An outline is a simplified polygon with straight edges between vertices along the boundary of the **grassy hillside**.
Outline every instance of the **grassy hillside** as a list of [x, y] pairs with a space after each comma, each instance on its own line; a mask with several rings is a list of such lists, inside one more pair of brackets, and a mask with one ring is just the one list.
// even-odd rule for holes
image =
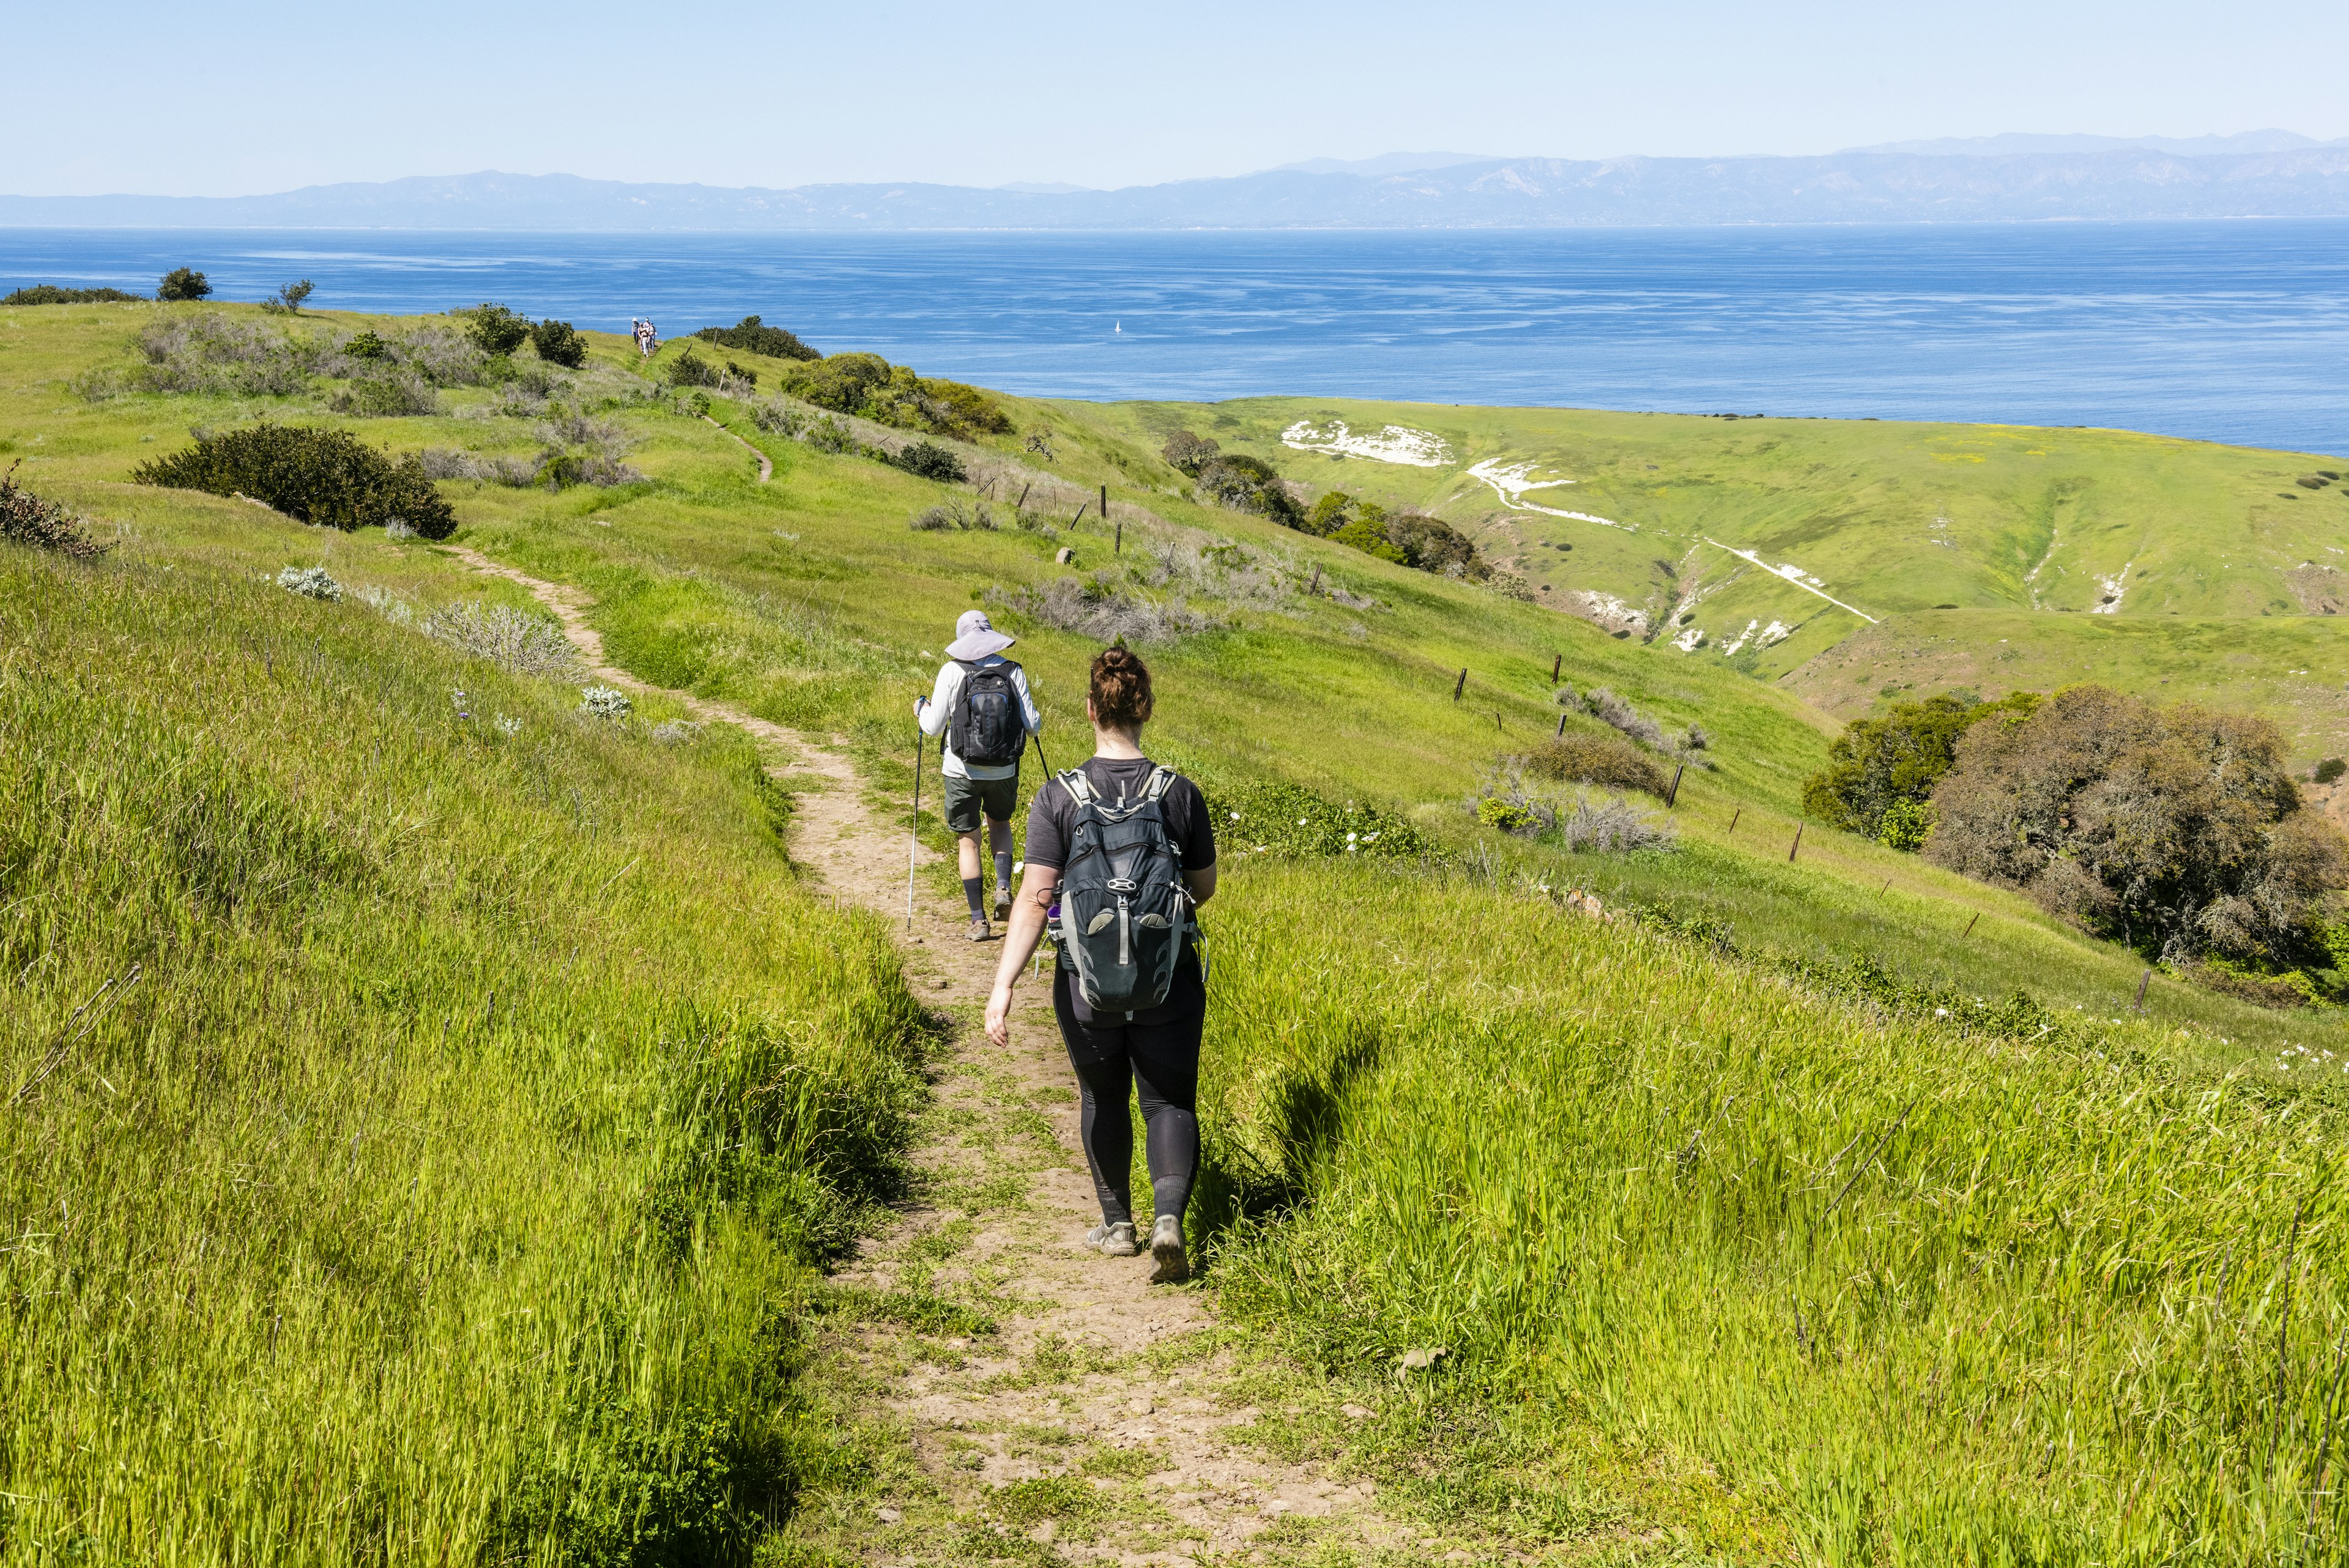
[[[837, 916], [798, 891], [749, 747], [717, 732], [660, 740], [649, 711], [625, 724], [582, 715], [577, 687], [510, 675], [359, 603], [297, 598], [250, 568], [317, 557], [327, 540], [238, 503], [145, 493], [113, 556], [85, 566], [0, 545], [0, 1174], [10, 1354], [0, 1366], [0, 1552], [99, 1562], [737, 1561], [830, 1449], [791, 1391], [800, 1298], [863, 1204], [893, 1190], [916, 1059], [916, 1015], [877, 921]], [[425, 609], [471, 585], [419, 546], [335, 538], [333, 567]]]
[[[128, 485], [129, 469], [193, 426], [268, 418], [342, 423], [375, 441], [531, 462], [570, 415], [605, 422], [636, 479], [557, 491], [450, 479], [464, 545], [590, 592], [610, 657], [638, 675], [851, 739], [879, 793], [909, 788], [911, 709], [960, 609], [985, 603], [1020, 637], [1061, 765], [1083, 755], [1082, 665], [1114, 624], [1146, 638], [1162, 699], [1151, 746], [1195, 773], [1224, 808], [1275, 784], [1405, 813], [1444, 859], [1371, 868], [1278, 853], [1282, 824], [1227, 815], [1214, 1016], [1214, 1148], [1227, 1301], [1346, 1377], [1406, 1389], [1404, 1446], [1477, 1483], [1535, 1547], [1615, 1521], [1745, 1561], [2247, 1561], [2328, 1540], [2323, 1376], [2349, 1302], [2331, 1258], [2338, 1014], [2266, 1012], [2160, 980], [2124, 1023], [2142, 966], [2009, 897], [1813, 824], [1795, 815], [1835, 722], [1769, 675], [1842, 640], [1821, 611], [1762, 662], [1696, 656], [1183, 499], [1154, 448], [1177, 419], [1321, 480], [1476, 519], [1458, 477], [1268, 445], [1303, 404], [1184, 410], [1004, 401], [1016, 431], [976, 448], [985, 494], [762, 431], [746, 401], [657, 396], [612, 338], [550, 403], [493, 384], [442, 388], [429, 413], [337, 415], [336, 376], [275, 389], [111, 390], [88, 378], [137, 364], [132, 334], [173, 308], [134, 305], [0, 315], [0, 431], [34, 484], [100, 517], [127, 547], [96, 568], [6, 557], [27, 587], [0, 644], [22, 726], [73, 764], [7, 776], [54, 873], [0, 890], [73, 940], [22, 939], [38, 1019], [7, 1038], [10, 1062], [37, 1064], [72, 1007], [133, 961], [172, 898], [203, 959], [176, 965], [192, 1028], [104, 1023], [19, 1131], [28, 1149], [79, 1149], [16, 1197], [19, 1215], [67, 1215], [111, 1138], [155, 1168], [222, 1171], [207, 1204], [107, 1189], [98, 1212], [212, 1258], [217, 1213], [272, 1202], [216, 1281], [237, 1328], [186, 1406], [249, 1387], [297, 1322], [307, 1398], [339, 1410], [347, 1472], [458, 1477], [403, 1541], [508, 1542], [483, 1510], [529, 1475], [588, 1512], [681, 1467], [727, 1497], [783, 1498], [802, 1464], [781, 1356], [795, 1282], [850, 1204], [885, 1184], [913, 1048], [905, 1002], [867, 925], [836, 922], [793, 892], [740, 745], [585, 723], [569, 691], [478, 670], [365, 601], [313, 606], [255, 579], [317, 561], [387, 602], [482, 595], [427, 543], [311, 532], [246, 504]], [[1677, 850], [1578, 855], [1477, 828], [1462, 803], [1495, 759], [1556, 731], [1553, 675], [1713, 736], [1671, 814]], [[1909, 451], [1889, 473], [2026, 472], [2006, 433], [1419, 409], [1464, 463], [1515, 452], [1495, 432], [1588, 428], [1630, 498], [1655, 441], [1781, 489], [1710, 502], [1714, 535], [1812, 504], [1833, 441], [1866, 491], [1868, 441]], [[167, 833], [205, 751], [330, 876], [251, 872], [271, 897], [211, 914]], [[367, 1296], [409, 1253], [319, 1251], [305, 1225], [352, 1192], [390, 1216], [429, 1169], [450, 1196], [393, 1235], [432, 1258], [434, 1329]], [[800, 1053], [841, 1127], [729, 1121], [717, 1085], [771, 1084]], [[179, 1449], [191, 1542], [219, 1540], [246, 1496]], [[251, 1473], [326, 1474], [316, 1432], [269, 1430], [241, 1460]], [[82, 1340], [69, 1324], [133, 1310], [107, 1294], [57, 1308], [43, 1344], [139, 1346], [173, 1324]], [[1746, 620], [1820, 602], [1757, 571], [1717, 596]], [[1665, 524], [1645, 513], [1554, 556], [1633, 559]], [[331, 1358], [379, 1332], [405, 1405]], [[2212, 639], [2209, 618], [2130, 616], [2095, 636]], [[279, 1310], [278, 1262], [317, 1257], [305, 1285], [343, 1315]], [[1990, 589], [1960, 624], [2079, 627], [2087, 618], [2002, 607]], [[79, 1490], [78, 1413], [28, 1449]], [[443, 1403], [460, 1413], [429, 1468], [394, 1445]], [[2063, 431], [2131, 494], [2128, 440]], [[2224, 486], [2244, 454], [2185, 449], [2181, 484]], [[61, 1354], [27, 1392], [94, 1386], [89, 1347]], [[1577, 886], [1651, 918], [1599, 926], [1560, 902]], [[994, 526], [915, 530], [916, 513], [986, 502]], [[460, 683], [474, 711], [521, 718], [522, 742], [450, 717]], [[378, 1103], [402, 1106], [400, 1158], [367, 1130]], [[233, 1042], [185, 1079], [171, 1041]], [[1444, 1350], [1429, 1376], [1397, 1382], [1397, 1355]], [[145, 891], [124, 900], [70, 894], [111, 874]], [[141, 1374], [178, 1392], [179, 1359], [154, 1349]], [[1530, 498], [1613, 517], [1578, 487]], [[160, 1467], [162, 1438], [109, 1449]], [[112, 789], [119, 807], [47, 807]], [[571, 1380], [512, 1374], [535, 1355]]]
[[[2349, 605], [2349, 490], [2335, 459], [2217, 446], [2126, 431], [1791, 419], [1739, 419], [1259, 398], [1211, 406], [1140, 403], [1068, 411], [1150, 448], [1183, 426], [1271, 462], [1294, 479], [1435, 512], [1478, 536], [1495, 557], [1515, 562], [1547, 603], [1577, 609], [1576, 593], [1592, 589], [1645, 613], [1660, 644], [1702, 631], [1696, 655], [1733, 659], [1775, 678], [1879, 620], [1937, 607], [2140, 618], [2326, 618]], [[1358, 440], [1395, 425], [1438, 439], [1443, 460], [1427, 467], [1326, 450], [1339, 424]], [[2349, 652], [2333, 626], [2307, 623], [2299, 633], [2322, 649], [2336, 685], [2349, 675]], [[1468, 472], [1480, 462], [1516, 468], [1539, 487], [1507, 497]], [[1782, 642], [1731, 649], [1750, 623], [1792, 628]], [[1768, 570], [1793, 566], [1847, 610]], [[1614, 524], [1550, 514], [1576, 511]]]

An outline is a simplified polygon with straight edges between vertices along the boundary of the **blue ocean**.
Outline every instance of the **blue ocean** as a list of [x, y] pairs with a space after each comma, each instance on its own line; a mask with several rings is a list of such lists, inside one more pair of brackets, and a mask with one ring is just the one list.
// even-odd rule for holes
[[649, 315], [667, 336], [757, 313], [826, 350], [866, 348], [933, 373], [1045, 397], [1215, 400], [1261, 394], [1359, 396], [1446, 402], [2114, 426], [2255, 446], [2349, 456], [2349, 220], [2206, 223], [1497, 232], [569, 235], [407, 232], [0, 231], [0, 290], [38, 282], [150, 289], [160, 272], [185, 264], [208, 273], [222, 298], [254, 299], [306, 275], [316, 307], [430, 313], [487, 300], [609, 331]]

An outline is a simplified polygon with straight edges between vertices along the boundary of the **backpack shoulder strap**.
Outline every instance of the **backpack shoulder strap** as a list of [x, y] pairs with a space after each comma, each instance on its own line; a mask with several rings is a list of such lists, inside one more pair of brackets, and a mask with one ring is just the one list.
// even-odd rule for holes
[[1149, 801], [1157, 801], [1162, 799], [1178, 776], [1173, 770], [1162, 764], [1155, 766], [1153, 773], [1145, 784], [1140, 798]]
[[1080, 809], [1099, 800], [1090, 781], [1081, 769], [1071, 769], [1055, 776]]

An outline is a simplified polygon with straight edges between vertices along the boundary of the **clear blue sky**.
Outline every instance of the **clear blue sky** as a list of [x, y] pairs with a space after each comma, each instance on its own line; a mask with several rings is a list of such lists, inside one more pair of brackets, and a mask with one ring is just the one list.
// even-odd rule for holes
[[1307, 158], [1425, 150], [1579, 157], [1815, 152], [1885, 140], [2017, 130], [2186, 135], [2278, 126], [2324, 139], [2349, 135], [2349, 4], [2012, 3], [1926, 8], [1882, 4], [1611, 3], [1100, 4], [128, 4], [24, 6], [6, 26], [10, 80], [0, 100], [0, 189], [14, 193], [247, 194], [318, 182], [489, 170], [731, 185], [912, 180], [988, 185], [1029, 179], [1109, 186], [1247, 171]]

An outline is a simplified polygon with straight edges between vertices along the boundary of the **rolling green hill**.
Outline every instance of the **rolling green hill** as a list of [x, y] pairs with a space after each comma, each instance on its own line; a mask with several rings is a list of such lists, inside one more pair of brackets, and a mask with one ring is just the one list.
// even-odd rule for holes
[[[1160, 689], [1151, 746], [1200, 778], [1225, 829], [1206, 1114], [1214, 1285], [1247, 1325], [1405, 1412], [1417, 1466], [1481, 1508], [1519, 1551], [1601, 1561], [2338, 1562], [2331, 1350], [2349, 1329], [2339, 1184], [2341, 1014], [2265, 1010], [2157, 977], [2134, 1012], [2143, 963], [2021, 900], [1798, 817], [1839, 716], [1897, 691], [2086, 674], [2271, 706], [2316, 738], [2330, 618], [2274, 611], [2272, 586], [2349, 505], [2281, 458], [2112, 434], [1261, 401], [1208, 409], [999, 400], [1012, 430], [954, 447], [971, 480], [953, 484], [784, 434], [766, 397], [676, 394], [606, 337], [577, 371], [460, 365], [440, 323], [138, 305], [0, 311], [0, 452], [117, 547], [96, 564], [0, 547], [0, 953], [13, 980], [0, 1044], [8, 1085], [39, 1073], [86, 998], [138, 963], [150, 989], [81, 1044], [68, 1076], [12, 1113], [5, 1212], [37, 1245], [0, 1252], [23, 1336], [0, 1452], [0, 1539], [72, 1547], [71, 1520], [114, 1492], [160, 1501], [74, 1550], [133, 1561], [145, 1531], [318, 1563], [376, 1555], [746, 1562], [830, 1451], [792, 1383], [810, 1273], [892, 1179], [919, 1081], [917, 1021], [874, 920], [833, 912], [794, 883], [747, 736], [589, 722], [560, 683], [483, 666], [421, 629], [452, 604], [529, 606], [426, 539], [316, 530], [252, 503], [128, 483], [195, 426], [323, 422], [437, 462], [462, 546], [588, 595], [608, 658], [637, 677], [842, 740], [901, 824], [913, 759], [908, 713], [959, 610], [984, 604], [1021, 638], [1056, 763], [1081, 757], [1084, 662], [1121, 628], [1144, 645]], [[1599, 722], [1560, 706], [1556, 680], [1707, 733], [1671, 806], [1639, 805], [1677, 847], [1608, 855], [1494, 832], [1464, 807], [1500, 757]], [[1185, 424], [1309, 483], [1436, 509], [1527, 569], [1532, 600], [1396, 566], [1189, 499], [1156, 448]], [[1448, 454], [1433, 468], [1320, 452], [1331, 423], [1430, 431]], [[362, 327], [461, 369], [403, 390], [333, 347]], [[1362, 805], [1401, 814], [1434, 853], [1348, 857], [1333, 828]], [[1559, 609], [1585, 591], [1706, 631], [1691, 648]], [[275, 574], [323, 564], [347, 590], [333, 605], [285, 593]], [[2131, 564], [2117, 615], [2088, 617], [2087, 582]], [[1873, 623], [1733, 551], [1800, 567]], [[1521, 500], [1607, 522], [1502, 511], [1483, 464]], [[332, 1519], [298, 1500], [348, 1491], [367, 1506]]]
[[[1258, 398], [1211, 406], [1143, 403], [1066, 410], [1149, 447], [1183, 427], [1269, 461], [1300, 482], [1432, 511], [1479, 538], [1492, 556], [1516, 565], [1543, 602], [1776, 678], [1870, 628], [1935, 608], [2037, 613], [2050, 645], [2069, 649], [2095, 634], [2055, 618], [2293, 621], [2291, 641], [2338, 685], [2349, 676], [2349, 649], [2323, 621], [2349, 604], [2349, 492], [2337, 461], [2102, 430], [1661, 415]], [[2127, 642], [2158, 663], [2172, 635], [2183, 662], [2208, 631], [2141, 632]], [[1379, 448], [1383, 456], [1338, 451], [1347, 442]], [[2099, 666], [2124, 679], [2139, 673], [2107, 660]], [[1390, 429], [1426, 438], [1398, 443]]]

